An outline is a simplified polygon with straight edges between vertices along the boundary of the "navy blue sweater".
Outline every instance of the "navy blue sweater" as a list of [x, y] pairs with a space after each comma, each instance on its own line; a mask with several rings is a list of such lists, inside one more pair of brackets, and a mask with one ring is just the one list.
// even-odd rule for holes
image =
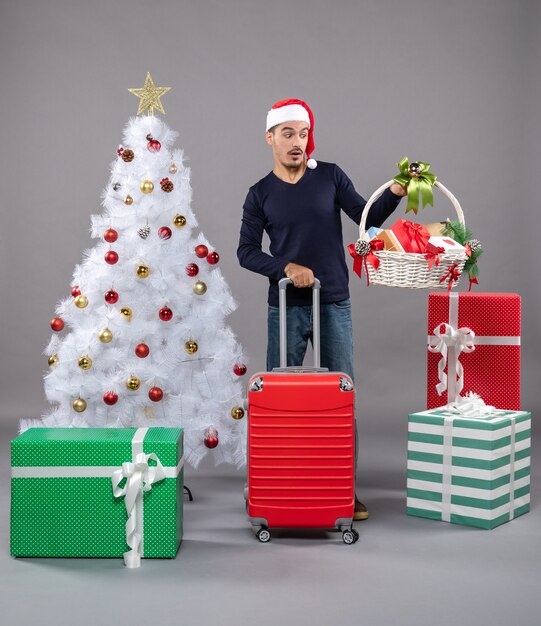
[[[240, 266], [268, 277], [270, 281], [268, 303], [278, 307], [278, 280], [284, 277], [284, 269], [290, 261], [310, 268], [321, 282], [321, 303], [338, 302], [349, 297], [348, 276], [342, 232], [341, 209], [358, 225], [366, 202], [343, 171], [335, 164], [318, 161], [316, 170], [306, 169], [301, 179], [295, 184], [284, 182], [272, 172], [250, 188], [244, 206], [239, 245], [237, 253]], [[387, 189], [372, 206], [367, 221], [367, 228], [375, 226], [379, 227], [398, 205], [400, 198]], [[289, 289], [288, 294], [288, 305], [311, 305], [311, 289]], [[269, 254], [262, 251], [263, 232], [268, 234], [270, 241]]]

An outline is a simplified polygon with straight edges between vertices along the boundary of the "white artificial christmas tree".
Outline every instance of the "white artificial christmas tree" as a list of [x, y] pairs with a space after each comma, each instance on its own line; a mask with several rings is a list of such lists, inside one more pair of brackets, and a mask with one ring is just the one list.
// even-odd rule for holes
[[[246, 372], [245, 357], [232, 331], [225, 325], [224, 318], [237, 307], [218, 265], [219, 255], [197, 229], [197, 222], [191, 208], [190, 170], [183, 163], [183, 152], [172, 148], [177, 134], [153, 114], [154, 108], [163, 111], [159, 98], [168, 88], [155, 88], [149, 74], [144, 89], [131, 90], [141, 98], [140, 108], [150, 115], [129, 119], [103, 198], [104, 213], [92, 217], [92, 236], [100, 241], [84, 254], [84, 261], [74, 269], [71, 295], [56, 306], [57, 317], [50, 323], [56, 331], [45, 351], [49, 358], [50, 370], [45, 377], [46, 398], [55, 406], [38, 424], [49, 427], [102, 427], [181, 426], [185, 432], [185, 459], [194, 467], [209, 452], [217, 463], [226, 462], [240, 466], [245, 463], [245, 422], [243, 406], [242, 375]], [[21, 428], [37, 425], [26, 421]]]

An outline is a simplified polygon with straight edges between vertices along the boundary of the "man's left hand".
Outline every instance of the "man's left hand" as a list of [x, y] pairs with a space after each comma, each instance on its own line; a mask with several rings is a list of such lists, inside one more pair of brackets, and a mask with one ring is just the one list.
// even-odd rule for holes
[[390, 188], [391, 192], [396, 195], [400, 197], [403, 197], [407, 195], [407, 187], [400, 185], [397, 183], [393, 183]]

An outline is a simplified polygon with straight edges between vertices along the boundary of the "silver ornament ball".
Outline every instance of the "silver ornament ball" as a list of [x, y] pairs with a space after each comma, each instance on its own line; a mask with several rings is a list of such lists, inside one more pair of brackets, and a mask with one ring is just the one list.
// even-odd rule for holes
[[417, 162], [413, 162], [409, 165], [408, 170], [410, 176], [415, 177], [419, 177], [422, 173], [423, 168], [422, 167], [420, 163]]

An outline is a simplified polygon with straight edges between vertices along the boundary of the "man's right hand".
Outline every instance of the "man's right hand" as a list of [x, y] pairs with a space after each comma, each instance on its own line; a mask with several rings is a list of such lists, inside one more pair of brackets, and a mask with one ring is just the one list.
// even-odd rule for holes
[[304, 266], [293, 263], [288, 263], [284, 269], [284, 273], [286, 277], [292, 280], [294, 286], [299, 288], [312, 287], [314, 284], [314, 275], [312, 270]]

